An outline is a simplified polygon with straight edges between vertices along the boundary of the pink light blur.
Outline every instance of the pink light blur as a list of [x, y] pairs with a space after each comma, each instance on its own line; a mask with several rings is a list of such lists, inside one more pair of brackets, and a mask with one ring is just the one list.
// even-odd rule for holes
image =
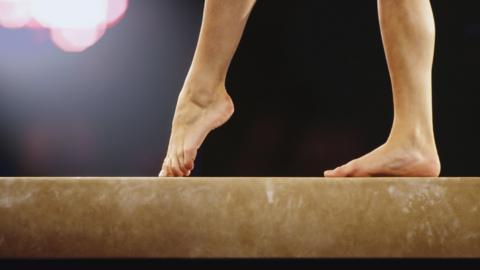
[[63, 50], [69, 52], [80, 52], [94, 45], [104, 34], [106, 29], [101, 27], [94, 29], [51, 29], [51, 38], [56, 45]]
[[57, 47], [68, 52], [81, 52], [92, 46], [101, 39], [107, 30], [119, 22], [125, 14], [128, 8], [128, 0], [0, 0], [0, 26], [8, 28], [46, 28], [50, 30], [52, 40]]
[[125, 14], [128, 7], [128, 0], [108, 0], [108, 8], [107, 21], [108, 27], [111, 27], [118, 23], [123, 17]]

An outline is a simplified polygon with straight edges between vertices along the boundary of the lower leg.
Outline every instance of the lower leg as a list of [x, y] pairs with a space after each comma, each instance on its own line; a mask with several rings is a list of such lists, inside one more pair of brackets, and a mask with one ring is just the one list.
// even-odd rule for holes
[[206, 0], [202, 25], [196, 50], [191, 66], [178, 99], [166, 158], [165, 159], [159, 176], [188, 176], [193, 168], [196, 155], [198, 149], [210, 131], [224, 124], [230, 117], [233, 112], [233, 104], [225, 88], [225, 80], [228, 68], [240, 40], [250, 12], [256, 0]]
[[394, 119], [390, 135], [386, 143], [365, 156], [350, 162], [332, 171], [326, 171], [324, 176], [373, 176], [377, 175], [396, 176], [439, 176], [440, 166], [435, 143], [433, 128], [431, 91], [432, 85], [431, 76], [434, 51], [435, 29], [433, 16], [429, 0], [378, 0], [379, 17], [383, 42], [391, 79], [394, 104]]

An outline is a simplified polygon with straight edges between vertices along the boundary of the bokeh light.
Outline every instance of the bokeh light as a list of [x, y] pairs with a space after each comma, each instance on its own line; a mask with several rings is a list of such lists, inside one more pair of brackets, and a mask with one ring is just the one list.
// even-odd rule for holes
[[122, 19], [128, 7], [128, 0], [0, 0], [0, 26], [8, 28], [46, 28], [51, 30], [51, 38], [55, 45], [61, 49], [68, 52], [81, 52], [94, 45], [105, 33], [108, 28], [112, 27]]

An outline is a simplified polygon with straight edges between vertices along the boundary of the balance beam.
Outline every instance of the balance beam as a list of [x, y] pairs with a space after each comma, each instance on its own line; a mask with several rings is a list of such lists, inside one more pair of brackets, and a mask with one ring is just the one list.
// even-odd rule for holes
[[71, 177], [59, 178], [46, 177], [42, 178], [0, 178], [0, 258], [208, 258], [243, 257], [254, 258], [337, 257], [480, 257], [480, 178], [351, 178], [347, 179], [309, 178], [129, 178]]

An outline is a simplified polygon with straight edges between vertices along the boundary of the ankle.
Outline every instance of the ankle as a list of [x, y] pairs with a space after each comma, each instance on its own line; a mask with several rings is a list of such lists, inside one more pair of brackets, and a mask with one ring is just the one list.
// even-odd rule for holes
[[218, 100], [219, 97], [226, 94], [226, 90], [223, 81], [212, 81], [204, 79], [199, 79], [187, 78], [183, 87], [181, 94], [185, 96], [189, 100], [201, 107], [205, 107], [209, 105]]
[[433, 130], [420, 127], [414, 127], [404, 128], [394, 126], [391, 132], [387, 141], [388, 143], [399, 144], [399, 143], [405, 146], [406, 148], [419, 150], [421, 152], [434, 152], [436, 155], [436, 145]]
[[433, 130], [425, 130], [421, 128], [414, 128], [410, 129], [394, 127], [385, 145], [389, 145], [395, 149], [399, 149], [409, 157], [410, 161], [414, 160], [415, 162], [419, 162], [428, 168], [426, 176], [439, 176], [441, 169], [441, 165], [433, 134]]

